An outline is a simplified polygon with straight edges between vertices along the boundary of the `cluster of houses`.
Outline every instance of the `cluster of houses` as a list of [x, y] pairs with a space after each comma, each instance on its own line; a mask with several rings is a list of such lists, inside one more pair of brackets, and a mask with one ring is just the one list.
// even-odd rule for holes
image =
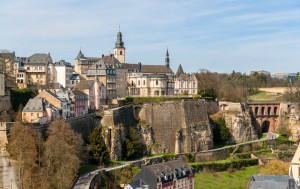
[[113, 54], [105, 55], [98, 57], [91, 57], [85, 56], [81, 50], [75, 58], [74, 65], [64, 60], [57, 61], [53, 61], [50, 53], [41, 54], [37, 53], [27, 57], [16, 57], [15, 52], [3, 51], [0, 52], [0, 103], [1, 107], [0, 112], [10, 109], [9, 100], [9, 88], [33, 88], [38, 89], [39, 93], [35, 98], [30, 100], [23, 110], [22, 115], [23, 120], [29, 123], [38, 123], [42, 124], [47, 123], [58, 115], [62, 115], [65, 118], [85, 115], [90, 111], [98, 110], [106, 106], [111, 105], [119, 99], [128, 96], [152, 97], [171, 96], [183, 94], [192, 96], [197, 94], [199, 79], [196, 74], [185, 74], [180, 64], [176, 74], [171, 70], [170, 65], [169, 53], [167, 49], [164, 65], [145, 65], [140, 62], [134, 64], [125, 62], [125, 58], [126, 52], [121, 32], [119, 30]]

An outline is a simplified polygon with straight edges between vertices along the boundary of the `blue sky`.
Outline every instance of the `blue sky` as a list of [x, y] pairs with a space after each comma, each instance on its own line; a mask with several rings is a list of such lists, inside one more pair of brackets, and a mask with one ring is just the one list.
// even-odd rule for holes
[[17, 56], [29, 56], [35, 53], [51, 53], [52, 58], [56, 61], [63, 59], [72, 63], [80, 48], [86, 56], [96, 57], [113, 52], [117, 32], [120, 24], [126, 49], [126, 62], [133, 63], [142, 62], [142, 64], [164, 64], [166, 49], [169, 49], [172, 70], [176, 72], [178, 65], [182, 64], [185, 72], [193, 72], [204, 68], [214, 72], [226, 72], [239, 71], [243, 73], [253, 70], [267, 70], [272, 73], [279, 72], [300, 72], [300, 1], [296, 0], [179, 0], [153, 0], [149, 1], [139, 0], [39, 0], [0, 0], [0, 49], [15, 51]]

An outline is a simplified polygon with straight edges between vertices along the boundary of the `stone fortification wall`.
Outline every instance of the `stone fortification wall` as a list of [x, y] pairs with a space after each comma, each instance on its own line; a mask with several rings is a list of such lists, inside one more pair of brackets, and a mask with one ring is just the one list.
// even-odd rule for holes
[[230, 155], [227, 149], [219, 149], [221, 150], [213, 151], [204, 152], [196, 153], [195, 156], [195, 162], [212, 161], [223, 160], [227, 159]]
[[66, 122], [70, 123], [72, 129], [76, 132], [82, 135], [82, 138], [86, 141], [88, 141], [88, 135], [92, 132], [95, 127], [99, 127], [100, 125], [100, 117], [94, 114], [92, 115], [88, 115], [72, 118], [67, 119]]
[[208, 115], [208, 107], [210, 112], [216, 112], [218, 109], [218, 104], [215, 102], [208, 102], [188, 100], [188, 101], [182, 100], [184, 101], [171, 101], [149, 104], [144, 104], [144, 105], [139, 114], [140, 121], [148, 124], [152, 128], [155, 142], [152, 149], [152, 153], [172, 152], [179, 153], [196, 152], [212, 148], [213, 144], [212, 128], [209, 122]]

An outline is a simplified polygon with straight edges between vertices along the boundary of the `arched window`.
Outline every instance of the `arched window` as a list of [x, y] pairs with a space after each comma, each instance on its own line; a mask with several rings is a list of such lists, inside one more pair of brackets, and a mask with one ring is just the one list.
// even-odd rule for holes
[[274, 115], [277, 115], [277, 107], [274, 107]]
[[268, 112], [267, 110], [268, 115], [271, 115], [271, 107], [268, 107]]
[[123, 54], [121, 50], [120, 53], [121, 56]]
[[260, 108], [256, 107], [255, 108], [255, 115], [258, 115], [258, 109]]

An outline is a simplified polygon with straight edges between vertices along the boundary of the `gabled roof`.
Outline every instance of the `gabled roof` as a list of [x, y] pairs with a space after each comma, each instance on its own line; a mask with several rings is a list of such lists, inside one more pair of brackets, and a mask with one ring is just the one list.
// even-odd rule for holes
[[90, 89], [94, 82], [94, 80], [81, 80], [75, 87], [75, 89], [79, 89], [82, 90], [86, 89]]
[[74, 95], [79, 96], [79, 95], [82, 96], [88, 96], [83, 92], [79, 90], [75, 89], [71, 91]]
[[53, 62], [51, 57], [50, 54], [42, 53], [37, 53], [35, 54], [34, 54], [28, 58], [28, 62], [25, 64], [46, 64], [46, 65]]
[[170, 74], [174, 74], [170, 67], [168, 67], [164, 65], [141, 65], [142, 72], [145, 73], [161, 73]]
[[174, 161], [170, 161], [156, 164], [147, 166], [146, 168], [153, 173], [157, 177], [163, 177], [167, 176], [167, 177], [176, 175], [177, 176], [178, 174], [178, 177], [187, 176], [187, 173], [191, 174], [193, 170], [192, 171], [192, 167], [191, 167], [181, 160], [172, 160]]
[[31, 98], [33, 99], [29, 99], [29, 100], [23, 109], [22, 113], [23, 112], [43, 112], [44, 110], [45, 105], [42, 99], [38, 98]]
[[59, 61], [54, 63], [55, 66], [64, 66], [71, 67], [71, 63], [65, 61], [65, 60], [61, 60]]
[[84, 55], [81, 50], [80, 50], [76, 58], [77, 59], [86, 59], [84, 56]]

